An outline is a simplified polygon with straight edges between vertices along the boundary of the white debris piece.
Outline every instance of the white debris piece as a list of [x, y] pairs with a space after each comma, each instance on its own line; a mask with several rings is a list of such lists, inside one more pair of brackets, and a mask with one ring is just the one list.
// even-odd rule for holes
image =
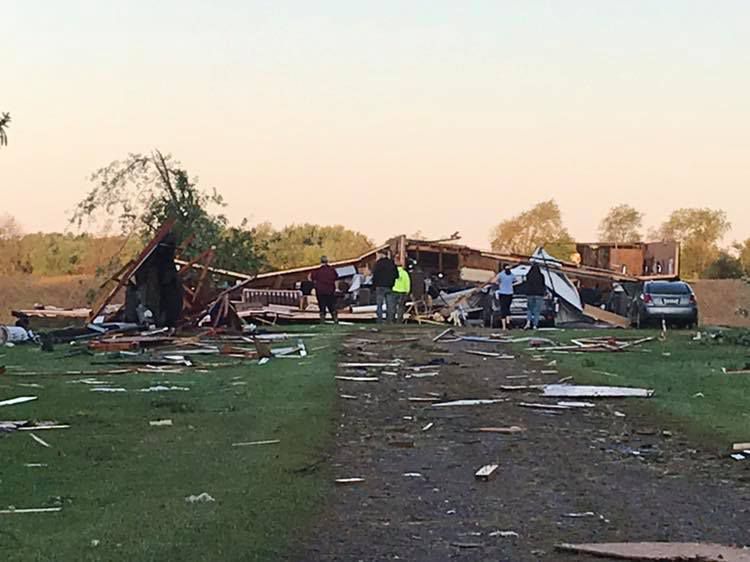
[[186, 497], [185, 500], [188, 503], [208, 503], [216, 501], [212, 496], [205, 492], [198, 495], [191, 495]]
[[147, 388], [140, 389], [141, 392], [153, 392], [174, 391], [187, 391], [191, 390], [188, 387], [170, 386], [169, 387], [161, 385], [152, 386]]
[[433, 404], [433, 407], [465, 406], [486, 405], [498, 403], [504, 401], [504, 399], [465, 399], [463, 400], [458, 400], [446, 402], [442, 402]]
[[649, 397], [653, 395], [654, 391], [650, 389], [626, 387], [579, 385], [572, 385], [550, 384], [543, 387], [543, 396], [550, 397]]
[[514, 538], [518, 538], [519, 536], [518, 532], [507, 530], [509, 531], [503, 531], [497, 530], [497, 531], [490, 532], [488, 536], [493, 537]]
[[32, 401], [37, 400], [38, 396], [21, 396], [19, 397], [13, 398], [0, 401], [0, 406], [7, 406], [24, 403]]

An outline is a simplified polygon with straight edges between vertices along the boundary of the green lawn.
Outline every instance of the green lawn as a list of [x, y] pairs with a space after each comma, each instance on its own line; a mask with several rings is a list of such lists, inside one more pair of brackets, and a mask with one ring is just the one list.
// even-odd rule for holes
[[[656, 391], [654, 397], [646, 401], [628, 401], [649, 411], [668, 416], [670, 420], [679, 424], [694, 437], [706, 440], [721, 448], [726, 448], [732, 441], [750, 441], [750, 375], [722, 374], [722, 367], [743, 367], [750, 359], [750, 347], [706, 340], [693, 341], [694, 331], [669, 331], [666, 341], [653, 341], [624, 353], [546, 354], [552, 359], [556, 359], [561, 375], [574, 375], [575, 382], [621, 386], [631, 385], [652, 388]], [[564, 342], [577, 338], [606, 335], [658, 335], [658, 331], [609, 330], [583, 331], [566, 330], [549, 334], [551, 338]]]
[[[113, 385], [127, 388], [128, 393], [95, 393], [88, 384], [74, 383], [78, 376], [0, 376], [0, 400], [22, 395], [38, 395], [38, 401], [0, 408], [0, 420], [38, 419], [70, 424], [72, 428], [35, 432], [52, 447], [41, 447], [26, 431], [0, 435], [0, 509], [62, 505], [60, 513], [0, 515], [0, 559], [10, 561], [58, 561], [277, 560], [291, 539], [302, 530], [329, 489], [330, 477], [326, 464], [316, 465], [326, 455], [333, 436], [335, 389], [333, 376], [339, 332], [326, 328], [321, 336], [308, 340], [308, 349], [328, 344], [327, 348], [302, 359], [275, 359], [262, 367], [252, 362], [230, 367], [165, 375], [135, 374], [112, 376]], [[64, 349], [45, 355], [33, 347], [0, 348], [0, 364], [22, 366], [29, 370], [92, 369], [90, 357], [61, 359]], [[141, 392], [137, 389], [168, 382], [190, 391]], [[213, 503], [188, 504], [184, 497], [205, 492], [217, 500]], [[232, 442], [279, 439], [278, 445], [231, 447]], [[150, 427], [148, 421], [168, 418], [174, 421], [172, 427]], [[47, 467], [25, 467], [24, 463], [44, 463]], [[43, 389], [19, 386], [30, 383], [43, 385]], [[216, 356], [205, 356], [204, 361], [217, 362]]]

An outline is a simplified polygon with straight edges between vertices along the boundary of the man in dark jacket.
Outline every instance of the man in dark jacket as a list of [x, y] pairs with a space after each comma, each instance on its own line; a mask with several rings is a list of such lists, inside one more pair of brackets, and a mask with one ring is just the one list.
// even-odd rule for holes
[[527, 321], [525, 329], [533, 328], [534, 329], [538, 328], [543, 301], [546, 290], [546, 283], [545, 278], [538, 264], [534, 263], [531, 267], [526, 276], [525, 282], [527, 301]]
[[372, 279], [372, 284], [375, 288], [376, 294], [376, 307], [377, 323], [383, 323], [383, 304], [385, 304], [387, 320], [389, 323], [393, 323], [395, 318], [396, 301], [392, 288], [399, 274], [396, 266], [389, 253], [384, 251], [374, 265]]
[[336, 281], [338, 276], [335, 268], [329, 265], [327, 256], [320, 257], [321, 266], [310, 274], [310, 280], [314, 282], [316, 295], [318, 302], [320, 318], [320, 322], [324, 324], [327, 309], [329, 311], [334, 322], [338, 323], [335, 292], [336, 288]]

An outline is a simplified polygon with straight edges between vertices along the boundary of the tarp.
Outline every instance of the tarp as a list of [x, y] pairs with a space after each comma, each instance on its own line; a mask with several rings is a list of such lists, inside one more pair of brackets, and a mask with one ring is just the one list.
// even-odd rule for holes
[[[579, 311], [583, 311], [583, 304], [577, 289], [564, 273], [546, 267], [542, 264], [538, 264], [545, 278], [545, 283], [550, 292], [574, 308]], [[531, 266], [527, 265], [520, 265], [511, 269], [512, 273], [519, 279], [525, 279], [526, 276]]]

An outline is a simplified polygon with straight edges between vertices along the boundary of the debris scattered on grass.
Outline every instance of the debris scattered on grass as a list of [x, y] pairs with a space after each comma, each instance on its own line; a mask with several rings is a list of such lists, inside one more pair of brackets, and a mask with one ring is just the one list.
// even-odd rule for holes
[[24, 403], [36, 400], [39, 398], [36, 396], [21, 396], [19, 397], [13, 398], [0, 401], [0, 406], [7, 406]]
[[123, 392], [127, 392], [127, 389], [120, 387], [96, 387], [89, 390], [92, 392], [103, 392], [108, 393]]
[[40, 463], [24, 463], [24, 466], [30, 468], [45, 468], [49, 465], [41, 463]]
[[380, 378], [376, 377], [367, 377], [345, 376], [335, 376], [335, 379], [340, 380], [354, 382], [378, 382]]
[[212, 496], [205, 492], [198, 495], [192, 495], [185, 497], [185, 501], [192, 504], [195, 503], [208, 503], [216, 501]]
[[629, 387], [600, 386], [586, 385], [567, 385], [551, 384], [544, 387], [542, 396], [549, 397], [648, 397], [653, 396], [654, 390], [641, 388]]
[[266, 445], [279, 444], [281, 440], [262, 440], [258, 441], [244, 442], [232, 443], [233, 448], [234, 447], [251, 446]]
[[446, 402], [441, 402], [433, 404], [433, 407], [442, 407], [465, 406], [469, 406], [486, 405], [493, 404], [505, 401], [504, 399], [464, 399], [462, 400], [458, 400]]
[[571, 408], [591, 408], [595, 407], [595, 404], [590, 402], [574, 401], [557, 401], [557, 405], [566, 407]]
[[170, 419], [164, 419], [160, 420], [157, 420], [149, 421], [149, 425], [157, 427], [162, 426], [172, 426], [173, 424], [172, 420]]
[[158, 385], [140, 389], [140, 392], [154, 392], [175, 391], [188, 391], [191, 389], [187, 387]]
[[340, 398], [345, 399], [355, 400], [359, 398], [358, 397], [354, 395], [344, 394], [339, 394]]
[[15, 514], [38, 513], [43, 513], [58, 512], [62, 510], [62, 507], [31, 508], [18, 508], [12, 507], [8, 509], [0, 510], [0, 514]]
[[429, 430], [434, 426], [434, 422], [429, 422], [424, 426], [422, 427], [422, 431], [425, 432]]
[[48, 448], [52, 447], [46, 442], [42, 439], [37, 436], [33, 433], [28, 434], [38, 443], [43, 446], [47, 448]]
[[335, 480], [335, 483], [339, 485], [349, 485], [361, 483], [365, 481], [365, 479], [363, 478], [354, 477], [352, 478], [339, 478]]
[[424, 476], [420, 473], [418, 472], [406, 472], [402, 474], [404, 477], [415, 478], [421, 478]]

